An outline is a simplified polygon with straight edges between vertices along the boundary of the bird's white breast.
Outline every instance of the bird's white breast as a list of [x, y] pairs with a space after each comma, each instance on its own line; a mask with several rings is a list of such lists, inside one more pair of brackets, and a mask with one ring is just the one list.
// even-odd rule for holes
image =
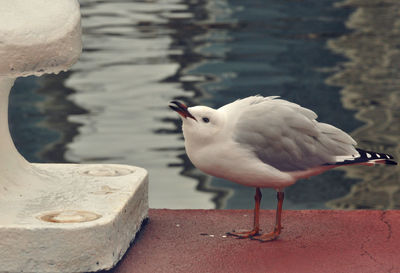
[[279, 189], [289, 186], [295, 182], [294, 178], [290, 175], [274, 168], [261, 162], [251, 151], [239, 146], [238, 144], [231, 140], [221, 143], [217, 141], [202, 146], [193, 144], [186, 140], [185, 143], [186, 151], [193, 164], [199, 169], [208, 174], [235, 182], [246, 186], [263, 187], [267, 187]]

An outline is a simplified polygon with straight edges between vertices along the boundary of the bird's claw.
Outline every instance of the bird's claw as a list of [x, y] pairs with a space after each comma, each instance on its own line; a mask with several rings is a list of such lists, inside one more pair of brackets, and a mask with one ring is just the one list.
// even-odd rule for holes
[[272, 233], [274, 234], [269, 233], [267, 234], [263, 234], [255, 236], [251, 236], [250, 239], [253, 240], [257, 240], [261, 242], [266, 242], [276, 240], [279, 236], [279, 234]]
[[236, 232], [234, 231], [225, 233], [229, 236], [233, 236], [237, 238], [238, 239], [244, 239], [248, 238], [252, 240], [257, 240], [261, 242], [264, 242], [276, 240], [279, 236], [280, 234], [280, 230], [276, 229], [272, 232], [263, 234], [258, 233], [260, 232], [255, 230], [247, 231]]
[[225, 233], [229, 236], [233, 236], [238, 238], [239, 239], [251, 238], [252, 236], [257, 235], [259, 234], [257, 230], [253, 230], [249, 231], [236, 232], [234, 231]]
[[276, 240], [279, 236], [281, 232], [282, 227], [280, 226], [276, 227], [275, 227], [273, 231], [269, 233], [262, 234], [254, 236], [251, 237], [252, 240], [257, 240], [263, 242], [271, 241]]

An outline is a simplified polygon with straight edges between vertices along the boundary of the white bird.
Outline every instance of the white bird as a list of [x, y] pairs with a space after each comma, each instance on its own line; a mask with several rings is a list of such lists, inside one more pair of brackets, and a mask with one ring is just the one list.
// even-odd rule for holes
[[[294, 184], [298, 179], [307, 178], [339, 166], [354, 164], [372, 165], [377, 164], [397, 164], [390, 155], [361, 150], [354, 147], [356, 143], [351, 136], [334, 126], [316, 121], [317, 116], [314, 112], [299, 105], [273, 96], [269, 97], [251, 96], [226, 105], [218, 109], [202, 106], [188, 107], [179, 101], [171, 101], [170, 108], [179, 113], [183, 122], [182, 127], [187, 155], [196, 167], [206, 173], [244, 185], [256, 188], [253, 229], [249, 231], [227, 233], [240, 238], [250, 238], [262, 241], [269, 241], [278, 238], [281, 232], [281, 215], [284, 196], [284, 188]], [[260, 235], [259, 218], [259, 212], [261, 197], [260, 188], [276, 188], [278, 201], [274, 231]]]

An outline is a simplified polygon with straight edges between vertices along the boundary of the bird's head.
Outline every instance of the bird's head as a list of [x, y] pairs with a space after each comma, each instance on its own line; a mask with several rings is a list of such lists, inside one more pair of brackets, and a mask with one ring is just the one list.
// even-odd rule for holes
[[183, 122], [182, 128], [184, 135], [186, 141], [202, 143], [210, 141], [210, 138], [215, 138], [218, 133], [224, 128], [225, 120], [225, 115], [221, 112], [212, 108], [204, 106], [187, 107], [186, 105], [180, 102], [176, 101], [171, 101], [169, 107], [175, 111], [179, 114]]

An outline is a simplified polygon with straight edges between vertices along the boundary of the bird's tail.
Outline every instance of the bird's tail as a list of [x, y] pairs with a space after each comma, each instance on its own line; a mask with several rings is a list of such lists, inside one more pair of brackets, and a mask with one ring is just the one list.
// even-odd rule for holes
[[350, 158], [346, 158], [342, 160], [338, 160], [338, 161], [334, 163], [328, 164], [326, 165], [354, 165], [352, 164], [367, 165], [383, 164], [392, 165], [397, 165], [397, 162], [392, 159], [394, 159], [392, 155], [382, 153], [378, 153], [370, 151], [368, 151], [356, 148], [359, 154], [359, 156]]

